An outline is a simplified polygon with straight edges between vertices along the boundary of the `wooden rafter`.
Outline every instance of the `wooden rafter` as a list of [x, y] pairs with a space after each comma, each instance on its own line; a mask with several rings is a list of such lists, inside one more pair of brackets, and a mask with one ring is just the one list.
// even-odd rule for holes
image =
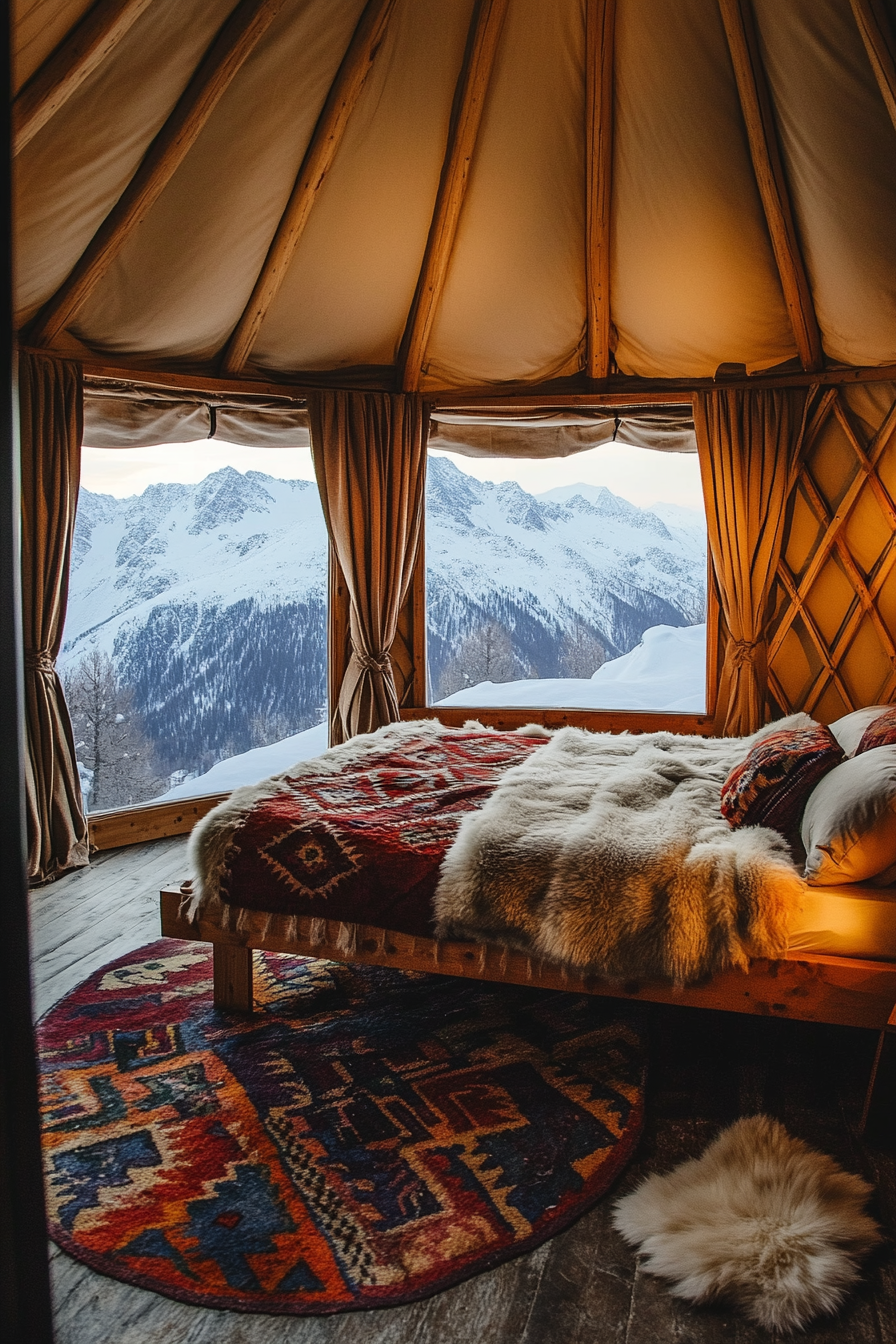
[[609, 375], [611, 326], [610, 309], [610, 214], [612, 174], [614, 86], [614, 43], [616, 0], [586, 0], [586, 170], [587, 174], [586, 225], [586, 373], [592, 379], [603, 379]]
[[807, 276], [797, 235], [786, 178], [780, 152], [771, 101], [760, 53], [750, 0], [718, 0], [730, 51], [756, 179], [764, 211], [784, 297], [801, 362], [806, 370], [819, 370], [823, 359], [821, 340]]
[[405, 391], [418, 390], [424, 368], [427, 345], [444, 286], [472, 166], [473, 155], [482, 117], [495, 58], [509, 0], [477, 0], [473, 13], [463, 64], [459, 76], [445, 156], [422, 265], [398, 355], [397, 374], [399, 385]]
[[[566, 380], [566, 390], [558, 391], [557, 383], [507, 385], [497, 394], [494, 387], [473, 386], [463, 389], [447, 389], [432, 392], [434, 409], [493, 406], [506, 410], [531, 408], [691, 403], [697, 391], [723, 385], [712, 380], [647, 379], [615, 374], [599, 389], [586, 389], [581, 381]], [[325, 386], [388, 391], [394, 389], [394, 371], [383, 365], [381, 382], [360, 381], [357, 375], [344, 369], [327, 372], [296, 370], [273, 379], [219, 377], [173, 361], [146, 369], [136, 360], [111, 363], [107, 357], [84, 355], [81, 362], [86, 375], [146, 383], [185, 387], [194, 390], [256, 392], [260, 395], [302, 397], [311, 389]], [[802, 386], [824, 387], [896, 380], [896, 365], [846, 368], [818, 373], [761, 374], [725, 381], [726, 388], [778, 388]], [[23, 340], [18, 348], [40, 353], [39, 349]]]
[[254, 344], [263, 321], [282, 284], [321, 189], [338, 151], [350, 117], [369, 75], [382, 41], [395, 0], [368, 0], [325, 102], [284, 211], [247, 304], [230, 338], [221, 360], [221, 373], [234, 375], [242, 370]]
[[241, 0], [214, 39], [162, 129], [157, 134], [127, 187], [106, 217], [65, 282], [36, 318], [28, 336], [36, 346], [48, 346], [69, 325], [161, 194], [195, 142], [218, 102], [281, 8], [285, 0]]
[[18, 154], [111, 53], [152, 0], [98, 0], [19, 91], [12, 104], [13, 134], [13, 153]]
[[886, 15], [878, 0], [851, 0], [852, 9], [876, 79], [891, 119], [896, 127], [896, 55], [894, 51], [893, 35]]
[[13, 134], [13, 153], [18, 154], [115, 48], [152, 0], [98, 0], [18, 92], [12, 104]]

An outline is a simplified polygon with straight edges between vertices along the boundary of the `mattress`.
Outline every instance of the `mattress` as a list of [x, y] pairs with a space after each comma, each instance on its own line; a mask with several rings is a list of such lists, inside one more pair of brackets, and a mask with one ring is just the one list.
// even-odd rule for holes
[[869, 960], [896, 960], [896, 887], [875, 888], [866, 884], [807, 887], [801, 905], [790, 932], [789, 947], [791, 952], [809, 952]]

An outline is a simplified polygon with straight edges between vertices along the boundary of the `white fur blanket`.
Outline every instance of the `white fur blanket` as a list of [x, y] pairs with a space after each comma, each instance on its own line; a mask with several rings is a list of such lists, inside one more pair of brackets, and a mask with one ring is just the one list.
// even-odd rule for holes
[[746, 966], [750, 956], [778, 957], [786, 950], [789, 919], [804, 888], [780, 835], [760, 827], [731, 830], [719, 811], [720, 788], [730, 770], [764, 733], [811, 722], [802, 713], [770, 725], [749, 739], [712, 739], [661, 732], [636, 736], [596, 734], [566, 727], [522, 764], [508, 771], [481, 810], [466, 817], [444, 862], [436, 902], [439, 935], [498, 942], [549, 960], [618, 980], [659, 977], [687, 984], [730, 966]]

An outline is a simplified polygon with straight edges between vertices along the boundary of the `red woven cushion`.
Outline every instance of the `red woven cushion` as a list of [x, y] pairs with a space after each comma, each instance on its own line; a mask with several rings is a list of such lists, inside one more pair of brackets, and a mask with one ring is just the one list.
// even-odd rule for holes
[[791, 841], [797, 835], [803, 810], [810, 793], [820, 779], [844, 759], [844, 753], [828, 728], [816, 723], [809, 727], [775, 732], [761, 739], [728, 777], [722, 789], [721, 812], [733, 828], [761, 825], [774, 829]]
[[866, 729], [861, 738], [855, 753], [857, 755], [882, 746], [896, 745], [896, 706], [880, 714]]

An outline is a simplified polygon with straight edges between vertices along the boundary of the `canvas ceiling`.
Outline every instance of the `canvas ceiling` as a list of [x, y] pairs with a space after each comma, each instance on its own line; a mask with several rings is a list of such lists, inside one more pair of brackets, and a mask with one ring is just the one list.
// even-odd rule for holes
[[[648, 377], [706, 377], [727, 361], [763, 370], [797, 354], [751, 158], [718, 0], [617, 0], [610, 242], [610, 306], [618, 370]], [[585, 0], [510, 0], [490, 78], [467, 191], [426, 351], [424, 389], [539, 381], [581, 370], [585, 356], [586, 262]], [[231, 83], [187, 156], [68, 328], [89, 350], [123, 360], [212, 370], [251, 294], [324, 102], [363, 8], [363, 0], [288, 0]], [[261, 325], [245, 373], [270, 375], [394, 364], [410, 309], [430, 225], [474, 0], [396, 0], [381, 47], [283, 282]], [[866, 367], [896, 361], [896, 135], [848, 0], [752, 0], [800, 246], [827, 359]], [[19, 322], [26, 323], [53, 297], [123, 190], [236, 0], [149, 0], [124, 39], [16, 158]], [[20, 87], [89, 8], [88, 0], [16, 0], [16, 83]]]

